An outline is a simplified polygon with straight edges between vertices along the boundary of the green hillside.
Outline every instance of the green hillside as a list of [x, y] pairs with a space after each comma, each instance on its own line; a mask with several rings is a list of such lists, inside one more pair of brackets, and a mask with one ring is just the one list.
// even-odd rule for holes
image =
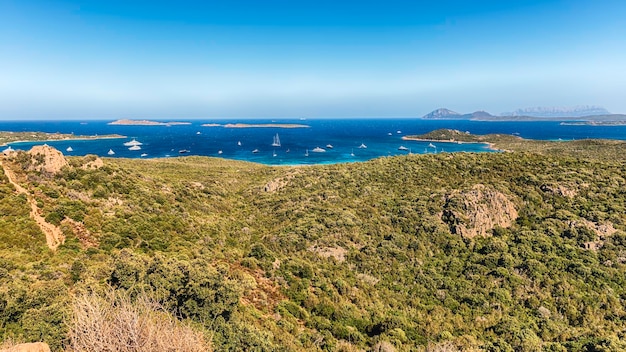
[[[0, 339], [46, 342], [54, 349], [71, 349], [72, 304], [86, 293], [104, 296], [113, 291], [133, 299], [147, 295], [162, 305], [164, 311], [204, 335], [213, 350], [305, 351], [314, 350], [441, 351], [468, 350], [507, 351], [618, 351], [626, 349], [626, 164], [619, 158], [604, 157], [596, 142], [578, 143], [579, 153], [560, 153], [551, 148], [564, 148], [562, 143], [505, 153], [416, 155], [382, 158], [363, 163], [294, 167], [275, 167], [203, 157], [145, 160], [105, 159], [102, 167], [82, 168], [96, 157], [74, 157], [57, 173], [47, 173], [36, 166], [43, 161], [22, 151], [3, 158], [2, 164], [30, 194], [19, 194], [6, 175], [0, 174]], [[29, 215], [31, 197], [47, 222], [62, 229], [66, 241], [54, 251], [48, 249], [43, 232]], [[613, 141], [615, 155], [622, 155], [623, 145]]]

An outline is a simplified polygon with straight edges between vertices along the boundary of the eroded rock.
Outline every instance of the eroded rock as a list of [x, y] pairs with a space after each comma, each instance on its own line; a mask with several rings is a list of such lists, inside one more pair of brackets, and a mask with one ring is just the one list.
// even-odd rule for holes
[[68, 163], [64, 156], [61, 152], [54, 148], [44, 144], [44, 145], [33, 146], [28, 153], [31, 157], [32, 161], [29, 168], [31, 169], [52, 174], [58, 173], [63, 167], [68, 166]]
[[463, 237], [472, 238], [476, 236], [489, 236], [495, 227], [509, 227], [518, 218], [518, 212], [513, 202], [504, 194], [494, 189], [477, 183], [472, 189], [461, 191], [456, 191], [446, 196], [444, 207], [442, 214], [442, 220], [449, 226], [451, 233], [463, 235]]

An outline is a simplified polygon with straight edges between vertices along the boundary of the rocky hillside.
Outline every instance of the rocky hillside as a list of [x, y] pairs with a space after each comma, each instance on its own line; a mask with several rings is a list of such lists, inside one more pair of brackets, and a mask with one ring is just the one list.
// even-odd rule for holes
[[[254, 164], [199, 157], [144, 160], [70, 158], [54, 173], [38, 162], [40, 153], [18, 152], [2, 158], [0, 193], [0, 338], [23, 342], [45, 341], [54, 350], [77, 348], [79, 342], [103, 343], [92, 330], [75, 328], [85, 315], [75, 307], [115, 306], [119, 296], [127, 307], [149, 307], [145, 312], [159, 329], [177, 329], [215, 350], [305, 351], [316, 350], [350, 351], [471, 350], [565, 351], [623, 350], [626, 288], [626, 184], [624, 163], [613, 160], [520, 152], [508, 153], [413, 155], [375, 159], [371, 162], [303, 167], [268, 167]], [[61, 230], [65, 240], [53, 251], [46, 246], [46, 237], [31, 215], [31, 198], [40, 217]], [[13, 172], [15, 183], [27, 191], [25, 195], [5, 176]]]

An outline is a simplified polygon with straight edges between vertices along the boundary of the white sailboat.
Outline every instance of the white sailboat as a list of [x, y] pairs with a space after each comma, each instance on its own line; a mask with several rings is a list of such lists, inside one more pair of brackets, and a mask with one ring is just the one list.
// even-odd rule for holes
[[275, 157], [277, 156], [276, 150], [275, 152], [274, 150], [272, 156]]
[[114, 155], [115, 153], [112, 149], [108, 149], [110, 150], [106, 153], [109, 155]]
[[280, 139], [279, 138], [278, 133], [274, 136], [273, 143], [271, 145], [275, 147], [280, 147], [281, 145]]
[[67, 149], [66, 147], [66, 151], [68, 152], [72, 152], [73, 150], [73, 149], [70, 145]]
[[241, 141], [238, 141], [237, 144], [239, 146], [241, 146], [242, 145]]
[[353, 148], [350, 155], [350, 156], [354, 157], [355, 155], [353, 151]]
[[306, 157], [310, 156], [309, 155], [308, 149], [306, 149], [305, 154]]
[[365, 149], [368, 147], [363, 143], [357, 148], [361, 149]]

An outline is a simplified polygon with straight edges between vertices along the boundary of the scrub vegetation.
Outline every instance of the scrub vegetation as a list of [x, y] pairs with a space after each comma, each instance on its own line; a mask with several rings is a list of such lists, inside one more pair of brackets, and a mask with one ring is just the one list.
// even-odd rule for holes
[[[363, 163], [293, 167], [275, 167], [203, 157], [149, 160], [105, 159], [101, 167], [92, 156], [67, 158], [69, 164], [54, 174], [32, 166], [41, 160], [22, 151], [2, 158], [2, 168], [11, 170], [29, 195], [19, 194], [4, 174], [0, 174], [0, 335], [1, 341], [44, 341], [57, 351], [107, 350], [99, 347], [129, 340], [139, 347], [127, 350], [310, 351], [445, 351], [468, 350], [505, 351], [618, 351], [626, 349], [626, 168], [624, 143], [611, 141], [543, 142], [508, 139], [485, 140], [513, 152], [412, 155], [382, 158]], [[43, 218], [62, 229], [66, 241], [51, 251], [37, 223], [30, 216], [29, 196], [35, 200]], [[133, 329], [120, 328], [120, 324], [140, 323]], [[120, 332], [134, 331], [134, 337], [119, 337]], [[165, 339], [153, 336], [159, 330]]]

